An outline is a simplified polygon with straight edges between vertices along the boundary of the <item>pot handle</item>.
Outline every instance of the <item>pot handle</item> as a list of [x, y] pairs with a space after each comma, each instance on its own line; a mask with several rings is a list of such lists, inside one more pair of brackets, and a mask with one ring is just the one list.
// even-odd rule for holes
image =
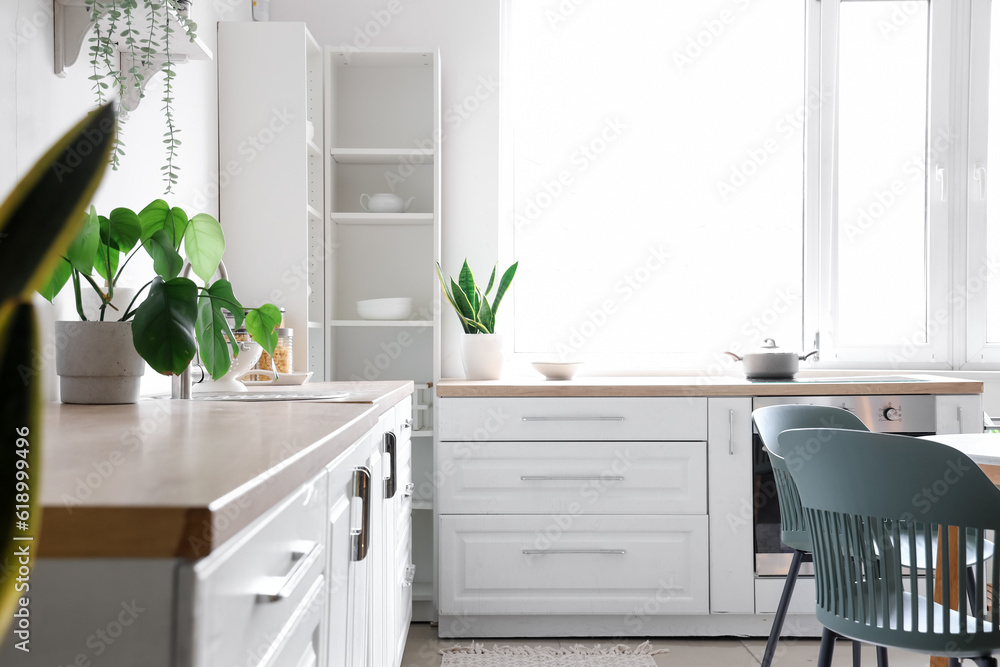
[[738, 362], [743, 361], [743, 357], [741, 357], [732, 352], [726, 351], [727, 352], [723, 352], [723, 354], [731, 356], [734, 360]]
[[802, 361], [806, 360], [810, 357], [814, 355], [818, 355], [819, 354], [819, 350], [814, 350], [812, 351], [799, 357], [799, 360]]

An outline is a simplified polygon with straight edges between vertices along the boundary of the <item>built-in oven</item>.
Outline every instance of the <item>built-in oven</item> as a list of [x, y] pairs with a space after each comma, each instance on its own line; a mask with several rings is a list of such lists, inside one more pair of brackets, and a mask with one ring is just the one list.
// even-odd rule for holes
[[[863, 421], [871, 431], [918, 436], [934, 434], [936, 426], [936, 397], [932, 395], [880, 395], [876, 396], [818, 396], [758, 397], [753, 399], [753, 409], [767, 406], [787, 404], [808, 404], [840, 407], [853, 413]], [[775, 576], [786, 577], [791, 560], [791, 549], [782, 544], [778, 501], [772, 469], [761, 439], [754, 429], [753, 438], [753, 498], [755, 570], [758, 577]], [[804, 562], [800, 571], [800, 575], [813, 575], [812, 562]]]

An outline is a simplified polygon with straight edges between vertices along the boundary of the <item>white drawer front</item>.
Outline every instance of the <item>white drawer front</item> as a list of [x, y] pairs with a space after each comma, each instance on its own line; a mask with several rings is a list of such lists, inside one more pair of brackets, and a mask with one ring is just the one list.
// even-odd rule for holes
[[442, 614], [624, 614], [647, 615], [708, 613], [708, 553], [707, 516], [658, 517], [648, 516], [582, 516], [558, 518], [537, 516], [453, 516], [440, 517], [440, 610]]
[[440, 436], [442, 441], [566, 440], [570, 441], [647, 440], [705, 440], [707, 436], [707, 399], [702, 397], [626, 397], [604, 398], [579, 397], [575, 398], [441, 398], [438, 412]]
[[[248, 650], [260, 656], [272, 641], [279, 637], [305, 598], [322, 578], [327, 556], [323, 546], [325, 542], [326, 478], [324, 473], [278, 506], [232, 544], [195, 565], [194, 598], [194, 628], [198, 666], [236, 664], [245, 660]], [[283, 585], [288, 596], [279, 598], [277, 594]]]
[[437, 492], [441, 514], [705, 514], [707, 506], [707, 455], [705, 442], [446, 442], [439, 445], [437, 466], [443, 481]]

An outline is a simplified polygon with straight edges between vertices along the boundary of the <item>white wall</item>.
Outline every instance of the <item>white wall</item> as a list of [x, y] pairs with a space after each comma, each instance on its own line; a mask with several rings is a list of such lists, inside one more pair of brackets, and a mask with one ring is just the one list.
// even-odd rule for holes
[[[87, 70], [86, 42], [79, 59], [61, 79], [54, 74], [52, 0], [3, 0], [0, 6], [0, 195], [4, 197], [50, 144], [96, 105]], [[217, 73], [215, 61], [194, 61], [176, 66], [175, 94], [176, 102], [175, 117], [181, 133], [179, 184], [167, 201], [185, 209], [188, 213], [205, 212], [218, 216], [218, 195], [216, 188], [218, 165], [217, 132]], [[109, 170], [93, 202], [101, 213], [122, 205], [138, 210], [164, 193], [160, 167], [163, 163], [162, 73], [151, 80], [144, 99], [125, 124], [123, 134], [126, 153], [118, 172]], [[249, 0], [195, 0], [191, 14], [199, 26], [199, 36], [214, 53], [216, 40], [216, 23], [219, 19], [246, 20], [250, 18]], [[131, 263], [122, 284], [141, 285], [150, 277], [141, 261]], [[52, 378], [54, 357], [51, 339], [43, 342], [42, 370]], [[51, 336], [52, 313], [43, 313], [43, 332]], [[144, 381], [144, 391], [158, 383]]]
[[[437, 47], [441, 53], [443, 134], [442, 150], [442, 265], [446, 272], [456, 276], [466, 256], [474, 270], [487, 273], [497, 261], [500, 105], [499, 86], [501, 0], [298, 0], [272, 0], [271, 19], [277, 21], [304, 21], [321, 46], [348, 46], [362, 50], [372, 47]], [[463, 376], [460, 354], [461, 328], [454, 314], [449, 310], [443, 314], [443, 377]]]

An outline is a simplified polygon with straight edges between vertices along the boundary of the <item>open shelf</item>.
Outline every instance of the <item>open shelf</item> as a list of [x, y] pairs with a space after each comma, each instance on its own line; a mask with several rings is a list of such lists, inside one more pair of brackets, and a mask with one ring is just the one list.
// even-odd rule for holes
[[415, 320], [334, 320], [329, 324], [334, 327], [433, 327], [434, 321]]
[[412, 585], [413, 589], [412, 594], [412, 599], [415, 601], [433, 601], [433, 585], [429, 582], [419, 582], [415, 581]]
[[378, 213], [356, 212], [333, 212], [330, 217], [335, 224], [348, 225], [432, 225], [434, 221], [434, 213]]
[[426, 151], [422, 149], [392, 148], [333, 148], [330, 153], [336, 163], [341, 164], [379, 165], [405, 163], [415, 166], [428, 165], [433, 164], [435, 159], [434, 151]]

